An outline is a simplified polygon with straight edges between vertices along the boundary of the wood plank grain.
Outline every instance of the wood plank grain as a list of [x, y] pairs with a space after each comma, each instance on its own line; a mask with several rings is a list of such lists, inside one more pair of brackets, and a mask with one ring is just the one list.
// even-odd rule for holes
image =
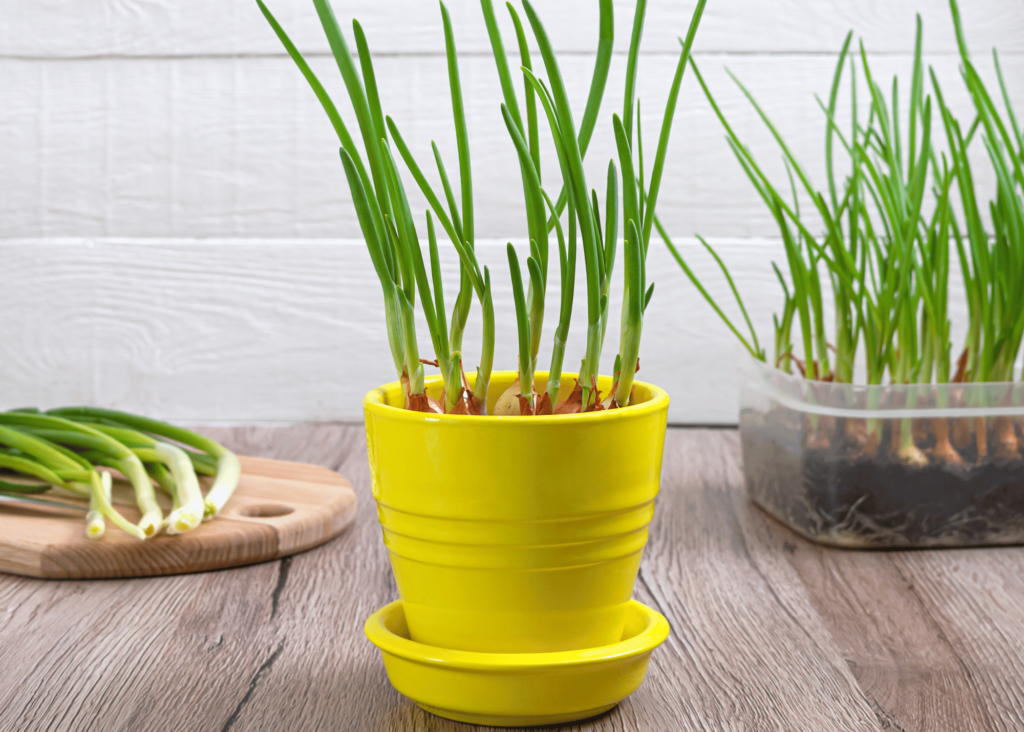
[[[663, 610], [674, 631], [654, 656], [642, 688], [609, 714], [565, 730], [883, 730], [1008, 730], [1021, 728], [1024, 645], [1019, 632], [1024, 592], [1019, 549], [886, 553], [834, 552], [802, 541], [757, 510], [742, 494], [737, 433], [729, 431], [669, 430], [659, 503], [635, 596]], [[282, 561], [216, 573], [139, 580], [50, 582], [0, 576], [0, 730], [143, 729], [161, 731], [191, 726], [219, 730], [304, 729], [473, 730], [424, 713], [389, 687], [377, 650], [361, 635], [364, 617], [397, 596], [372, 504], [362, 425], [300, 425], [292, 427], [203, 428], [206, 433], [239, 451], [322, 464], [350, 476], [361, 500], [358, 522], [337, 541]]]
[[988, 717], [990, 729], [1015, 730], [1024, 727], [1024, 643], [1020, 631], [1024, 617], [1022, 570], [1024, 562], [1020, 549], [1005, 548], [981, 552], [958, 551], [945, 558], [927, 554], [898, 554], [894, 561], [921, 605], [921, 612], [936, 628], [937, 634], [944, 638], [957, 661], [963, 681], [956, 685], [958, 695], [966, 698], [966, 704], [978, 706], [978, 717]]
[[674, 702], [650, 728], [668, 728], [675, 717], [685, 719], [690, 730], [739, 730], [760, 728], [834, 730], [879, 729], [877, 719], [818, 615], [812, 610], [798, 574], [760, 540], [756, 525], [765, 519], [751, 510], [741, 488], [741, 478], [730, 456], [739, 450], [736, 433], [683, 430], [668, 433], [662, 483], [650, 540], [641, 569], [638, 595], [665, 614], [674, 630], [662, 652], [652, 657], [652, 667], [661, 667], [670, 686], [659, 693]]
[[0, 604], [5, 611], [0, 649], [4, 661], [0, 691], [0, 728], [7, 730], [159, 729], [179, 729], [190, 721], [226, 720], [236, 699], [243, 696], [249, 678], [276, 646], [273, 629], [263, 625], [271, 613], [271, 596], [279, 570], [279, 563], [268, 563], [223, 573], [130, 580], [57, 582], [4, 577], [0, 582]]
[[410, 707], [389, 685], [376, 649], [365, 638], [361, 628], [367, 616], [397, 596], [370, 489], [362, 425], [345, 427], [353, 448], [338, 469], [352, 481], [359, 498], [359, 514], [350, 531], [320, 552], [309, 552], [295, 557], [290, 564], [287, 583], [280, 594], [278, 617], [287, 630], [282, 651], [272, 673], [265, 676], [237, 715], [237, 729], [327, 728], [353, 730], [396, 729], [395, 708]]
[[[6, 23], [0, 29], [0, 55], [56, 57], [263, 54], [281, 51], [253, 1], [227, 0], [212, 4], [196, 0], [96, 0], [88, 4], [25, 3], [5, 0], [0, 5]], [[953, 52], [952, 29], [946, 0], [899, 0], [883, 3], [866, 0], [820, 0], [810, 3], [793, 0], [719, 0], [708, 4], [699, 37], [700, 49], [717, 52], [835, 52], [849, 27], [854, 27], [880, 52], [902, 51], [911, 40], [914, 12], [921, 12], [929, 31], [925, 46]], [[351, 17], [359, 18], [375, 51], [382, 53], [438, 53], [442, 47], [441, 22], [436, 4], [397, 0], [349, 0], [334, 5], [344, 28]], [[1024, 50], [1019, 30], [1024, 19], [1019, 5], [1011, 0], [976, 0], [960, 4], [970, 36], [983, 49], [997, 44], [1004, 52]], [[536, 4], [558, 51], [593, 53], [597, 29], [597, 12], [588, 0], [564, 0]], [[694, 3], [650, 0], [644, 46], [649, 51], [675, 53], [677, 35], [684, 33]], [[303, 51], [326, 53], [327, 47], [309, 0], [276, 0], [267, 3]], [[477, 0], [450, 0], [447, 4], [454, 20], [459, 50], [465, 54], [490, 51]], [[626, 51], [634, 2], [615, 0], [617, 48]], [[507, 39], [513, 32], [501, 5], [496, 6]]]
[[[382, 297], [363, 242], [348, 240], [83, 240], [54, 242], [0, 242], [8, 278], [0, 293], [0, 312], [19, 312], [21, 316], [0, 321], [0, 356], [6, 367], [0, 390], [0, 408], [94, 404], [153, 414], [181, 423], [292, 422], [307, 420], [361, 421], [363, 394], [394, 378], [382, 315]], [[676, 423], [736, 423], [738, 408], [735, 374], [736, 341], [659, 242], [652, 244], [648, 270], [657, 290], [645, 315], [641, 378], [666, 388], [672, 396], [669, 420]], [[781, 305], [781, 291], [769, 263], [785, 260], [780, 242], [773, 240], [711, 239], [734, 275], [764, 345], [772, 342], [771, 314]], [[479, 258], [493, 272], [497, 336], [495, 368], [510, 368], [516, 363], [515, 322], [504, 240], [478, 241]], [[741, 317], [726, 283], [713, 260], [694, 239], [676, 240], [689, 264], [731, 317]], [[583, 356], [586, 308], [576, 306], [566, 352], [566, 365]], [[479, 309], [473, 310], [463, 351], [471, 368], [479, 354]], [[442, 251], [443, 276], [450, 302], [457, 287], [457, 265], [450, 247]], [[961, 339], [966, 327], [966, 307], [959, 297], [950, 301], [954, 340]], [[540, 364], [549, 363], [553, 313], [541, 341]], [[611, 370], [618, 343], [611, 335], [604, 351], [603, 370]], [[431, 352], [426, 324], [420, 319], [417, 332], [423, 354]], [[621, 281], [615, 281], [610, 308], [614, 314], [620, 309]], [[558, 281], [552, 275], [548, 298], [557, 303]], [[585, 291], [583, 266], [578, 267], [577, 293]], [[961, 293], [955, 270], [950, 287]]]
[[802, 545], [792, 554], [814, 596], [831, 595], [831, 601], [814, 603], [828, 609], [822, 613], [837, 628], [836, 637], [843, 639], [852, 672], [883, 713], [907, 729], [962, 730], [988, 729], [1019, 730], [1023, 719], [1021, 672], [1024, 665], [1024, 648], [1018, 638], [1022, 614], [1020, 602], [1021, 585], [1016, 576], [1022, 565], [1018, 549], [909, 554], [901, 553], [872, 556], [873, 561], [853, 563], [841, 553], [828, 552], [821, 557]]
[[894, 554], [876, 553], [855, 554], [827, 550], [800, 539], [780, 527], [773, 527], [776, 547], [788, 553], [820, 615], [828, 625], [851, 670], [881, 718], [897, 729], [967, 730], [994, 729], [994, 721], [979, 700], [974, 683], [965, 678], [965, 666], [939, 626], [934, 622], [918, 597], [914, 581], [901, 570]]
[[[1017, 630], [1024, 619], [1020, 603], [1024, 587], [1020, 575], [1023, 558], [1018, 548], [908, 552], [861, 552], [831, 549], [811, 543], [768, 518], [757, 523], [765, 545], [778, 557], [785, 557], [798, 573], [815, 610], [819, 614], [885, 729], [953, 731], [1019, 729], [1022, 718], [1021, 674], [1024, 669], [1024, 644], [1019, 643]], [[740, 464], [738, 450], [732, 455], [737, 471]]]
[[[132, 237], [357, 237], [361, 236], [337, 153], [338, 142], [330, 122], [288, 58], [245, 57], [210, 59], [103, 59], [92, 62], [0, 59], [0, 133], [11, 142], [0, 148], [0, 166], [9, 182], [0, 189], [0, 238], [81, 236]], [[671, 234], [742, 237], [778, 235], [774, 220], [729, 150], [722, 128], [691, 74], [684, 78], [659, 200], [659, 215]], [[697, 55], [723, 112], [781, 190], [789, 190], [778, 147], [756, 113], [724, 71], [727, 65], [759, 98], [814, 182], [825, 191], [823, 141], [826, 124], [813, 94], [827, 98], [834, 63], [818, 56]], [[461, 71], [471, 143], [478, 238], [503, 239], [527, 234], [521, 188], [517, 157], [499, 112], [501, 97], [492, 59], [474, 55], [464, 60]], [[382, 102], [433, 181], [430, 142], [435, 139], [453, 171], [455, 144], [444, 58], [383, 57], [377, 65]], [[585, 162], [591, 186], [601, 188], [614, 147], [610, 114], [620, 108], [625, 62], [617, 58], [610, 75], [606, 101]], [[638, 81], [644, 133], [650, 141], [660, 128], [663, 103], [677, 61], [667, 55], [643, 62]], [[967, 120], [969, 102], [954, 56], [929, 56], [952, 109]], [[582, 113], [593, 65], [589, 57], [568, 56], [561, 69], [578, 114]], [[335, 66], [329, 57], [312, 60], [350, 126], [355, 124]], [[910, 56], [876, 56], [872, 71], [887, 82], [896, 72], [909, 81]], [[555, 196], [559, 183], [557, 159], [542, 131], [542, 175]], [[1003, 58], [1004, 73], [1010, 90], [1024, 87], [1024, 55]], [[977, 165], [978, 191], [985, 201], [995, 189], [989, 165]], [[421, 219], [427, 202], [406, 175], [411, 208]], [[978, 63], [985, 78], [993, 77], [988, 57]], [[842, 95], [837, 119], [847, 119], [846, 94]]]
[[[752, 600], [746, 578], [736, 565], [751, 561], [735, 551], [742, 546], [735, 517], [721, 515], [722, 507], [739, 500], [735, 473], [721, 485], [725, 453], [736, 448], [735, 442], [723, 445], [721, 433], [670, 432], [666, 450], [666, 470], [675, 477], [664, 482], [638, 596], [648, 602], [657, 602], [675, 628], [669, 643], [654, 654], [648, 679], [638, 692], [612, 712], [585, 725], [586, 729], [750, 729], [760, 721], [782, 728], [792, 719], [818, 730], [876, 729], [874, 716], [858, 692], [844, 663], [827, 655], [830, 642], [819, 621], [816, 629], [806, 608], [779, 607], [771, 593], [780, 591], [769, 584]], [[343, 541], [359, 541], [360, 552], [312, 552], [294, 558], [281, 605], [282, 618], [296, 618], [273, 672], [262, 679], [237, 720], [241, 728], [290, 728], [298, 724], [312, 728], [329, 722], [343, 729], [436, 730], [470, 730], [474, 728], [434, 718], [399, 696], [388, 685], [375, 650], [362, 638], [361, 623], [370, 612], [397, 596], [369, 500], [364, 502], [360, 519]], [[360, 455], [342, 465], [363, 499], [369, 496], [369, 475]], [[378, 578], [353, 591], [339, 570], [352, 570], [338, 561], [343, 557], [360, 558], [359, 572]], [[746, 570], [759, 583], [792, 583], [797, 575], [783, 562], [762, 580], [757, 565]], [[739, 609], [719, 585], [726, 584], [750, 602], [749, 619], [738, 632], [734, 614]], [[338, 718], [337, 694], [340, 684], [346, 689], [343, 721]], [[680, 531], [693, 531], [700, 543], [678, 542]], [[684, 562], [697, 575], [679, 587]], [[281, 704], [301, 687], [301, 704]], [[806, 627], [817, 633], [811, 643], [805, 638]], [[332, 587], [332, 601], [324, 603], [323, 592]], [[799, 592], [794, 588], [791, 606], [799, 603]], [[319, 623], [298, 622], [317, 614]], [[658, 589], [654, 596], [645, 589], [653, 582]], [[801, 626], [791, 618], [796, 611]], [[684, 476], [678, 469], [691, 466]]]
[[[286, 634], [278, 612], [292, 560], [287, 559], [228, 571], [185, 576], [109, 581], [50, 582], [9, 576], [0, 577], [0, 717], [0, 730], [178, 729], [243, 729], [235, 726], [240, 709], [283, 652]], [[210, 431], [236, 450], [258, 443], [264, 455], [316, 462], [336, 469], [357, 445], [358, 430], [307, 427], [279, 430]]]
[[[0, 311], [24, 310], [22, 321], [0, 321], [0, 352], [7, 366], [0, 388], [0, 406], [98, 404], [154, 414], [182, 423], [241, 421], [362, 420], [362, 395], [392, 378], [379, 292], [362, 241], [147, 241], [141, 242], [80, 240], [58, 244], [0, 244], [10, 278], [0, 293]], [[713, 365], [732, 362], [734, 342], [662, 247], [656, 245], [649, 254], [658, 289], [646, 318], [642, 377], [668, 388], [673, 396], [671, 418], [676, 421], [736, 421], [736, 391], [731, 372]], [[782, 252], [777, 242], [722, 242], [721, 254], [735, 269], [753, 313], [774, 308], [780, 296], [768, 262]], [[479, 258], [491, 268], [496, 291], [497, 369], [515, 364], [515, 325], [504, 241], [478, 242]], [[691, 240], [683, 248], [716, 297], [727, 297], [727, 286], [710, 258]], [[567, 350], [567, 362], [582, 355], [585, 309], [577, 308]], [[474, 310], [463, 351], [472, 360], [479, 352], [478, 310]], [[449, 295], [456, 289], [457, 264], [446, 250], [442, 266]], [[550, 321], [539, 359], [546, 364], [550, 351]], [[417, 327], [425, 354], [429, 349], [426, 325]], [[604, 366], [611, 369], [615, 349], [608, 346]], [[615, 287], [611, 308], [618, 312], [620, 291]], [[771, 319], [757, 317], [767, 337]], [[557, 282], [552, 280], [550, 298], [557, 298]]]

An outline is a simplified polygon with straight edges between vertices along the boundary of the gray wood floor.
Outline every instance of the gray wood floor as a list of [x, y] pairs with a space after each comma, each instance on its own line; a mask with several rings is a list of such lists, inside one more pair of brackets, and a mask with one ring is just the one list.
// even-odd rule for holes
[[[612, 712], [574, 728], [599, 730], [1024, 730], [1024, 549], [874, 553], [827, 550], [801, 540], [749, 505], [742, 489], [737, 432], [671, 429], [668, 433], [662, 489], [635, 595], [667, 616], [673, 633], [654, 654], [644, 686]], [[134, 580], [57, 582], [0, 575], [0, 730], [472, 730], [427, 714], [391, 689], [376, 650], [361, 634], [364, 617], [397, 596], [371, 501], [362, 426], [307, 426], [207, 430], [241, 453], [324, 464], [348, 476], [360, 494], [360, 515], [343, 536], [323, 547], [274, 563], [205, 574]]]

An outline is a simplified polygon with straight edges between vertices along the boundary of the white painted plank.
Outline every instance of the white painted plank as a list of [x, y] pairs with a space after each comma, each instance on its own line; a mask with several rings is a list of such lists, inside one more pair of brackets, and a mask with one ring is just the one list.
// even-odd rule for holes
[[[56, 0], [0, 0], [0, 55], [10, 57], [173, 56], [252, 54], [281, 54], [281, 48], [252, 0], [94, 0], [72, 3]], [[914, 14], [920, 11], [926, 24], [926, 49], [933, 54], [956, 52], [947, 0], [760, 0], [718, 0], [708, 3], [697, 46], [703, 52], [836, 52], [850, 27], [863, 35], [873, 51], [883, 53], [906, 52], [912, 47]], [[348, 0], [335, 3], [338, 17], [347, 30], [350, 17], [359, 18], [376, 53], [442, 53], [443, 39], [437, 3], [408, 0]], [[969, 36], [979, 50], [996, 45], [1005, 53], [1024, 52], [1024, 6], [1016, 0], [971, 0], [960, 4]], [[535, 3], [558, 51], [594, 53], [598, 14], [594, 0], [551, 0]], [[674, 0], [652, 0], [648, 4], [645, 50], [673, 54], [677, 51], [676, 36], [684, 34], [694, 3]], [[326, 53], [328, 48], [309, 0], [272, 0], [268, 5], [304, 51]], [[481, 53], [490, 50], [477, 0], [449, 0], [460, 52]], [[627, 48], [634, 3], [615, 0], [617, 49]], [[509, 39], [513, 33], [502, 3], [494, 2]]]
[[[359, 234], [337, 153], [337, 140], [321, 108], [290, 60], [283, 58], [226, 58], [65, 61], [0, 60], [0, 135], [7, 143], [0, 147], [0, 237], [110, 236], [119, 237], [355, 237]], [[726, 145], [721, 128], [691, 75], [684, 82], [658, 208], [670, 232], [723, 237], [773, 236], [774, 224]], [[705, 75], [733, 125], [776, 181], [785, 182], [780, 156], [765, 127], [722, 69], [727, 64], [758, 96], [814, 179], [824, 188], [823, 117], [812, 94], [827, 95], [834, 62], [824, 57], [781, 55], [700, 56]], [[462, 70], [473, 157], [478, 236], [498, 238], [515, 236], [525, 231], [517, 159], [499, 113], [500, 94], [490, 58], [477, 56], [463, 59]], [[377, 62], [385, 110], [393, 115], [424, 167], [430, 168], [429, 140], [437, 140], [453, 173], [457, 168], [444, 58], [385, 57]], [[666, 56], [644, 60], [639, 85], [650, 166], [674, 59]], [[591, 185], [602, 187], [608, 158], [614, 152], [609, 114], [620, 106], [623, 66], [617, 62], [587, 164]], [[952, 106], [966, 115], [966, 98], [954, 56], [930, 57]], [[569, 56], [562, 71], [581, 114], [592, 64], [584, 56]], [[330, 58], [313, 59], [355, 132], [355, 123]], [[910, 58], [882, 55], [873, 60], [874, 71], [886, 84], [894, 72], [909, 80]], [[1003, 60], [1010, 90], [1024, 89], [1024, 55]], [[557, 191], [557, 163], [549, 147], [543, 161], [546, 184]], [[978, 169], [981, 193], [990, 194], [993, 180], [986, 165]], [[425, 200], [413, 190], [412, 208], [422, 212]]]
[[[0, 241], [0, 260], [6, 264], [0, 293], [0, 360], [5, 366], [0, 385], [0, 408], [93, 404], [145, 412], [189, 424], [362, 419], [361, 398], [366, 391], [395, 377], [384, 330], [380, 290], [361, 240], [282, 240], [68, 239]], [[645, 320], [640, 377], [665, 387], [671, 395], [670, 421], [684, 423], [735, 423], [737, 418], [736, 343], [658, 241], [653, 243], [648, 267], [657, 288]], [[771, 315], [782, 299], [769, 263], [784, 256], [777, 240], [713, 240], [731, 270], [765, 343], [771, 344]], [[481, 261], [493, 270], [497, 330], [496, 369], [516, 367], [515, 323], [504, 241], [489, 240], [478, 242]], [[678, 242], [694, 270], [730, 315], [739, 317], [726, 285], [709, 256], [691, 238]], [[565, 362], [569, 371], [584, 352], [585, 293], [581, 261], [577, 302]], [[602, 369], [609, 371], [616, 351], [622, 275], [617, 275]], [[557, 308], [557, 273], [551, 273], [549, 311], [540, 362], [546, 368]], [[479, 351], [479, 318], [475, 307], [464, 348], [468, 368], [474, 368]], [[449, 247], [442, 250], [448, 301], [453, 303], [458, 273]], [[961, 338], [965, 319], [958, 286], [955, 282], [954, 335]], [[429, 334], [421, 320], [418, 335], [423, 355], [430, 353]]]

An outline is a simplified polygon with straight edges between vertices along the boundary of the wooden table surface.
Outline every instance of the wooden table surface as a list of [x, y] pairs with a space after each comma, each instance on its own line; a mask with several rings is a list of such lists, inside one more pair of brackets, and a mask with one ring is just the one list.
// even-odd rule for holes
[[[608, 714], [571, 729], [604, 730], [943, 730], [1021, 730], [1024, 722], [1024, 548], [865, 553], [824, 549], [800, 539], [749, 504], [742, 488], [738, 436], [733, 430], [669, 430], [660, 496], [635, 596], [660, 610], [671, 621], [672, 635], [654, 654], [641, 689]], [[420, 711], [389, 686], [378, 652], [362, 635], [366, 615], [397, 597], [371, 498], [362, 426], [304, 425], [292, 427], [206, 430], [241, 453], [324, 464], [345, 474], [356, 487], [361, 505], [356, 523], [334, 542], [289, 559], [221, 572], [147, 579], [92, 581], [47, 581], [0, 575], [0, 730], [471, 730]]]

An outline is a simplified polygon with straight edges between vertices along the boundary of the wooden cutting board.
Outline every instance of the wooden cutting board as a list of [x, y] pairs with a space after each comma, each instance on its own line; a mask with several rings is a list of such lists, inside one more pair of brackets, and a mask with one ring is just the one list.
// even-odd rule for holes
[[[284, 557], [319, 545], [338, 535], [355, 518], [356, 496], [348, 480], [327, 468], [300, 463], [241, 457], [242, 475], [236, 491], [217, 517], [189, 532], [175, 536], [161, 536], [141, 541], [121, 532], [108, 521], [105, 535], [99, 540], [86, 539], [84, 513], [77, 515], [47, 513], [0, 505], [0, 571], [33, 577], [70, 579], [132, 577], [197, 572], [238, 566]], [[139, 517], [129, 485], [115, 480], [113, 502], [128, 520], [137, 521]], [[210, 478], [204, 478], [203, 488], [208, 489]]]

